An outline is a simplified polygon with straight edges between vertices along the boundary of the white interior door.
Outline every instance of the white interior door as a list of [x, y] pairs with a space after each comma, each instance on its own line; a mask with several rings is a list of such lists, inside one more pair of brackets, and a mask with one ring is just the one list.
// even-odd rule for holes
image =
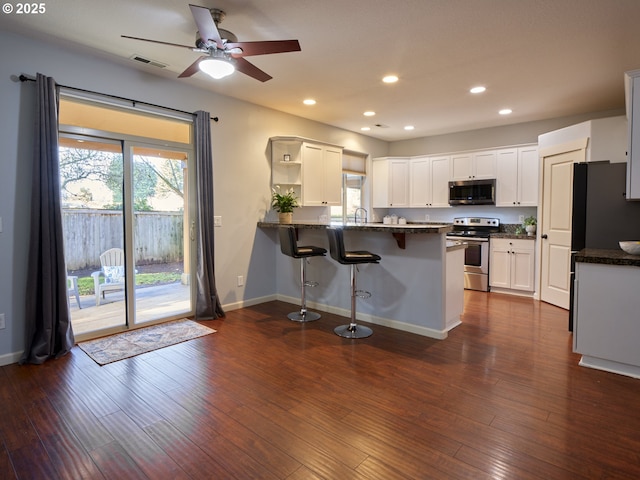
[[576, 150], [543, 157], [543, 202], [541, 240], [541, 278], [540, 299], [565, 309], [569, 308], [571, 240], [573, 164], [585, 160], [585, 150]]

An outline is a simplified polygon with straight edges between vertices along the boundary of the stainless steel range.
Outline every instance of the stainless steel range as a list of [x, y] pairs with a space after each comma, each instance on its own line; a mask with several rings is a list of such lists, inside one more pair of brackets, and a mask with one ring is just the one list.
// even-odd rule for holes
[[490, 234], [499, 232], [500, 226], [500, 221], [496, 218], [470, 217], [460, 217], [454, 218], [453, 225], [453, 231], [447, 234], [447, 239], [452, 240], [463, 240], [469, 245], [465, 251], [464, 280], [464, 288], [472, 290], [489, 291], [489, 238]]

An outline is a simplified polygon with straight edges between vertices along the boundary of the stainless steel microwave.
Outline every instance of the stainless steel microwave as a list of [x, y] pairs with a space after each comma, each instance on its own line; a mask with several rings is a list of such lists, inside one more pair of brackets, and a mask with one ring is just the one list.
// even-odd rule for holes
[[449, 181], [449, 205], [495, 205], [495, 179], [484, 179], [482, 180], [475, 180], [453, 181]]

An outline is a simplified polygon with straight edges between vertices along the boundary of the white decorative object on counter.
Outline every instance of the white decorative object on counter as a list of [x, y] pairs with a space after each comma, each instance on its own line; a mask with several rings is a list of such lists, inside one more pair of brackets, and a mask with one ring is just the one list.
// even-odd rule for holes
[[621, 249], [627, 253], [629, 254], [636, 255], [640, 255], [640, 241], [620, 241], [619, 244]]

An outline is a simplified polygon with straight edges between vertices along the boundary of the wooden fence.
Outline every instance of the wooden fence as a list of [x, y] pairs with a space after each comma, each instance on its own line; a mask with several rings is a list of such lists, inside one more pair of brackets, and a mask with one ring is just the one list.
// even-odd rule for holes
[[[82, 209], [63, 209], [62, 216], [65, 247], [65, 257], [68, 270], [77, 270], [100, 267], [99, 257], [101, 253], [109, 249], [123, 246], [123, 217], [121, 211]], [[166, 263], [183, 261], [183, 212], [137, 212], [135, 216], [135, 264]]]

